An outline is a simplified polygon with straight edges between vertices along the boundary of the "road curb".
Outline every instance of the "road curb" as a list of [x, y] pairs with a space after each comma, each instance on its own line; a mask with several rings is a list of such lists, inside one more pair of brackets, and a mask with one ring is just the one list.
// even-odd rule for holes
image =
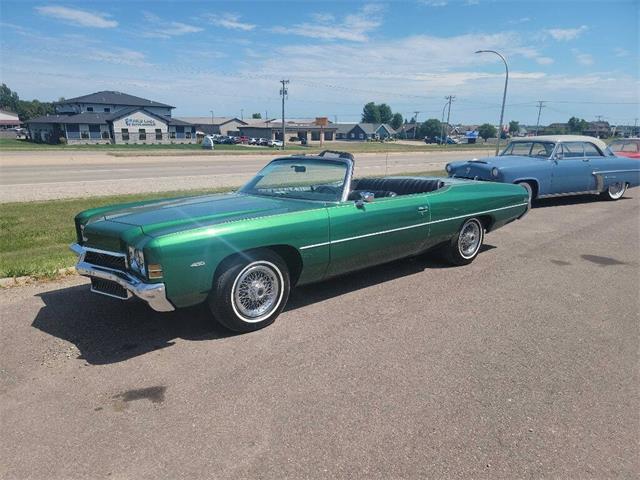
[[0, 278], [0, 288], [4, 289], [22, 286], [38, 282], [52, 281], [63, 277], [77, 274], [75, 267], [59, 268], [52, 277], [47, 277], [25, 276]]

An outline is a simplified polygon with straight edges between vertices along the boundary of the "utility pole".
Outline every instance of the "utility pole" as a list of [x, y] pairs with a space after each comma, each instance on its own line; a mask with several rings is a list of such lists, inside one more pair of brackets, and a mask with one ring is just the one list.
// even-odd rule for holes
[[282, 145], [283, 143], [282, 149], [285, 150], [285, 100], [287, 96], [288, 92], [286, 85], [289, 84], [289, 80], [284, 79], [279, 82], [282, 84], [282, 88], [280, 90], [280, 94], [282, 97]]
[[444, 98], [448, 100], [448, 111], [447, 116], [446, 129], [444, 137], [445, 149], [446, 147], [448, 138], [448, 134], [450, 118], [451, 104], [452, 102], [455, 98], [455, 96], [450, 95]]
[[210, 110], [211, 116], [211, 132], [213, 135], [214, 131], [214, 111], [212, 110]]
[[243, 109], [241, 109], [241, 120], [243, 120]]
[[535, 134], [537, 137], [538, 133], [540, 120], [541, 112], [542, 108], [544, 108], [544, 101], [540, 100], [539, 102], [538, 100], [538, 113], [536, 127]]
[[633, 135], [636, 136], [638, 135], [638, 130], [637, 126], [638, 122], [638, 118], [635, 118], [634, 121], [634, 130]]
[[416, 136], [416, 132], [418, 125], [418, 114], [421, 112], [417, 111], [414, 111], [414, 122], [413, 137], [415, 140]]

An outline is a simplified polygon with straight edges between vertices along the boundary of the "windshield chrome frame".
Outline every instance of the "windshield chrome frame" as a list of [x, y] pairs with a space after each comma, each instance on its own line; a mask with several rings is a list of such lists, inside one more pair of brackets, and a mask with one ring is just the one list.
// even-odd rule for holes
[[[273, 163], [278, 161], [298, 159], [304, 161], [304, 160], [327, 161], [341, 163], [345, 164], [347, 168], [345, 173], [342, 193], [339, 199], [334, 201], [328, 200], [324, 200], [304, 199], [291, 197], [285, 198], [289, 200], [308, 201], [335, 204], [347, 201], [350, 192], [354, 168], [354, 160], [347, 158], [325, 158], [316, 156], [292, 155], [291, 156], [275, 158], [259, 170], [263, 170]], [[243, 190], [248, 183], [244, 185], [236, 192], [244, 194], [265, 197], [269, 195], [260, 195], [255, 193], [243, 192]]]

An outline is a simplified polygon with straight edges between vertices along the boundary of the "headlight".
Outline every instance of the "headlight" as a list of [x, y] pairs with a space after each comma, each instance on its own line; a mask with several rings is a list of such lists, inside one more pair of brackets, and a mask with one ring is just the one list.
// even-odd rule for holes
[[498, 168], [494, 167], [491, 171], [491, 175], [494, 177], [498, 177], [499, 176], [499, 172]]
[[452, 169], [451, 165], [449, 164], [447, 164], [445, 168], [445, 170], [448, 172], [446, 173], [451, 173]]
[[140, 273], [145, 274], [145, 265], [144, 254], [142, 250], [137, 249], [132, 246], [128, 246], [127, 251], [128, 251], [129, 265], [131, 269]]

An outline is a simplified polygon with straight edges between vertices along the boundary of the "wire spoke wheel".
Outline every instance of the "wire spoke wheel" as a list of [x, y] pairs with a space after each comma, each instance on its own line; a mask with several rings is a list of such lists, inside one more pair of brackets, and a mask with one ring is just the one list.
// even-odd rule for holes
[[477, 252], [481, 245], [482, 237], [481, 225], [476, 221], [468, 221], [463, 226], [458, 238], [458, 248], [461, 256], [466, 259], [472, 258]]
[[281, 284], [279, 272], [270, 264], [266, 262], [262, 263], [254, 263], [247, 266], [237, 277], [233, 288], [232, 299], [235, 308], [241, 317], [248, 322], [258, 322], [267, 317], [278, 307], [281, 297]]

